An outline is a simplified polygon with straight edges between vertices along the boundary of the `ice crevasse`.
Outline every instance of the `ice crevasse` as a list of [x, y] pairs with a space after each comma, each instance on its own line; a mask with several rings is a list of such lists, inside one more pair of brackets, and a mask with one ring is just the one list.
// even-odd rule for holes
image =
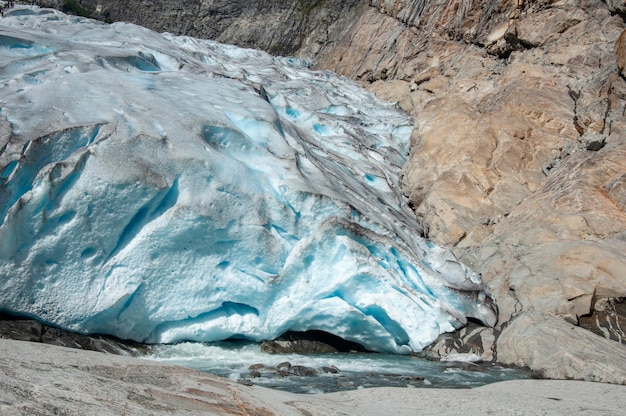
[[420, 237], [421, 228], [400, 191], [399, 171], [406, 160], [412, 124], [407, 115], [346, 79], [325, 71], [310, 71], [304, 61], [187, 37], [159, 34], [131, 24], [117, 23], [109, 25], [47, 9], [13, 9], [0, 23], [0, 310], [32, 316], [57, 326], [84, 333], [104, 333], [143, 342], [210, 341], [237, 338], [259, 341], [273, 339], [287, 331], [322, 330], [363, 345], [370, 350], [403, 353], [422, 350], [442, 333], [461, 327], [470, 316], [492, 326], [496, 320], [495, 304], [482, 282], [448, 250]]

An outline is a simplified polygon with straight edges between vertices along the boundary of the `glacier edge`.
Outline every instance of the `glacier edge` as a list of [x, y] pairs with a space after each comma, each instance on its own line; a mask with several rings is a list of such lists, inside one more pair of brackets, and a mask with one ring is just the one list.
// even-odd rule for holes
[[463, 326], [468, 316], [495, 325], [496, 306], [478, 277], [447, 250], [419, 237], [421, 228], [400, 192], [398, 173], [407, 159], [411, 120], [391, 104], [381, 102], [350, 81], [330, 73], [309, 71], [294, 60], [197, 39], [155, 33], [128, 23], [107, 25], [45, 9], [0, 20], [0, 149], [0, 310], [33, 315], [48, 323], [84, 333], [105, 333], [142, 342], [213, 341], [235, 337], [258, 341], [275, 338], [287, 331], [323, 330], [361, 344], [371, 350], [404, 353], [421, 350], [441, 333]]

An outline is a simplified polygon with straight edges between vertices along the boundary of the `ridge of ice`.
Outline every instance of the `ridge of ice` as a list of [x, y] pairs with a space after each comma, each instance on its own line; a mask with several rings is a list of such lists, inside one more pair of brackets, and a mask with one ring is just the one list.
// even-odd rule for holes
[[421, 350], [443, 332], [461, 327], [469, 316], [494, 325], [496, 307], [477, 275], [455, 259], [450, 251], [420, 237], [421, 227], [400, 192], [399, 170], [406, 160], [412, 122], [392, 104], [381, 102], [354, 83], [329, 72], [307, 70], [305, 62], [198, 39], [156, 33], [128, 23], [105, 24], [47, 9], [20, 9], [0, 20], [0, 309], [35, 316], [40, 320], [83, 333], [106, 333], [143, 342], [212, 341], [230, 338], [272, 339], [287, 331], [324, 330], [378, 351], [405, 353]]

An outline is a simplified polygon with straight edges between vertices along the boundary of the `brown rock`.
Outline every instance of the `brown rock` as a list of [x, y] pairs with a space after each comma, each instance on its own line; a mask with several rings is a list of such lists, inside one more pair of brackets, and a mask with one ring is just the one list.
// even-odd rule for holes
[[552, 40], [555, 36], [559, 36], [582, 21], [586, 18], [585, 14], [582, 10], [575, 8], [551, 8], [533, 13], [526, 13], [517, 20], [507, 32], [513, 33], [517, 41], [520, 42], [522, 47], [529, 48], [541, 46]]

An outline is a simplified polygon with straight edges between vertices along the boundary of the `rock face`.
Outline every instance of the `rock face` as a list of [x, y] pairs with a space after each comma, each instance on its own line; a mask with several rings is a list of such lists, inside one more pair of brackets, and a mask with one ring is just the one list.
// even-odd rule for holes
[[[454, 247], [457, 254], [482, 275], [496, 294], [501, 320], [494, 334], [497, 361], [528, 366], [552, 378], [582, 378], [624, 384], [625, 346], [576, 327], [580, 319], [603, 325], [594, 315], [607, 309], [604, 304], [620, 305], [626, 292], [625, 204], [626, 152], [624, 141], [624, 110], [626, 91], [623, 75], [623, 19], [601, 2], [585, 2], [578, 6], [568, 2], [484, 2], [484, 9], [472, 8], [470, 2], [430, 2], [419, 9], [419, 2], [385, 2], [363, 15], [345, 44], [342, 64], [330, 68], [364, 81], [383, 98], [394, 100], [413, 115], [415, 122], [411, 156], [404, 170], [404, 187], [417, 213], [430, 228], [431, 239]], [[611, 339], [621, 342], [623, 320], [616, 307], [603, 322], [617, 323], [610, 328], [595, 330], [600, 333], [615, 332]], [[378, 45], [359, 60], [357, 45]], [[345, 61], [350, 50], [353, 64]], [[385, 38], [398, 40], [393, 47]], [[410, 51], [409, 45], [423, 45]]]
[[[334, 47], [342, 60], [337, 65], [323, 55], [318, 64], [363, 81], [382, 98], [397, 101], [415, 120], [411, 157], [404, 169], [404, 189], [417, 213], [430, 228], [430, 239], [454, 247], [457, 254], [482, 275], [496, 294], [501, 321], [495, 330], [459, 332], [460, 342], [438, 342], [430, 349], [443, 353], [465, 351], [494, 337], [497, 361], [528, 366], [547, 376], [624, 383], [625, 345], [601, 338], [576, 326], [581, 318], [588, 327], [621, 343], [623, 319], [617, 307], [607, 312], [605, 305], [620, 305], [626, 292], [625, 204], [626, 152], [624, 145], [624, 101], [626, 90], [623, 76], [624, 24], [617, 10], [597, 1], [576, 5], [565, 2], [482, 2], [482, 9], [469, 2], [394, 2], [375, 4], [360, 16], [343, 42]], [[493, 351], [475, 347], [488, 360]], [[599, 313], [608, 313], [600, 323]], [[553, 354], [567, 358], [555, 360]]]
[[308, 354], [323, 353], [346, 352], [363, 352], [368, 351], [359, 344], [345, 340], [341, 338], [322, 331], [296, 332], [292, 331], [284, 334], [276, 340], [263, 342], [261, 345], [261, 351], [265, 353], [274, 354]]
[[[342, 10], [336, 2], [310, 2], [310, 18], [298, 27], [307, 33], [294, 37], [296, 23], [287, 18], [282, 26], [271, 20], [264, 36], [252, 43], [244, 31], [232, 29], [254, 26], [248, 18], [233, 18], [230, 27], [214, 34], [193, 29], [192, 23], [178, 33], [215, 37], [219, 40], [283, 51], [314, 59], [318, 66], [357, 79], [382, 98], [395, 101], [414, 118], [411, 155], [403, 171], [403, 187], [419, 217], [430, 227], [429, 238], [454, 248], [455, 253], [484, 277], [497, 299], [501, 316], [497, 328], [480, 331], [481, 340], [495, 340], [493, 349], [476, 348], [486, 359], [527, 366], [550, 377], [625, 383], [626, 353], [622, 302], [626, 296], [626, 89], [625, 72], [626, 60], [625, 7], [622, 1], [485, 0], [481, 1], [372, 0], [368, 2], [347, 2]], [[141, 8], [146, 16], [138, 23], [147, 24], [156, 16], [144, 2], [84, 1], [108, 11], [111, 4], [131, 19], [133, 7]], [[297, 41], [274, 49], [265, 37], [285, 38], [285, 32]], [[293, 16], [300, 2], [274, 2]], [[476, 338], [476, 331], [467, 331], [456, 344]], [[210, 2], [186, 2], [188, 10]], [[258, 13], [261, 2], [252, 2], [248, 10]], [[168, 1], [156, 1], [149, 7], [165, 6]], [[452, 351], [437, 343], [438, 352]], [[219, 25], [223, 18], [207, 19]], [[344, 16], [331, 22], [332, 16]]]
[[[309, 50], [309, 56], [316, 54], [322, 45], [336, 40], [335, 36], [351, 23], [354, 14], [365, 6], [364, 2], [357, 0], [280, 0], [276, 1], [216, 0], [190, 0], [182, 2], [177, 0], [138, 1], [118, 0], [78, 0], [77, 2], [93, 17], [108, 21], [126, 21], [139, 24], [160, 32], [169, 32], [176, 35], [184, 35], [214, 39], [226, 43], [265, 50], [277, 55], [291, 55], [302, 49]], [[48, 0], [51, 7], [59, 7], [58, 3], [64, 3], [54, 0]]]

